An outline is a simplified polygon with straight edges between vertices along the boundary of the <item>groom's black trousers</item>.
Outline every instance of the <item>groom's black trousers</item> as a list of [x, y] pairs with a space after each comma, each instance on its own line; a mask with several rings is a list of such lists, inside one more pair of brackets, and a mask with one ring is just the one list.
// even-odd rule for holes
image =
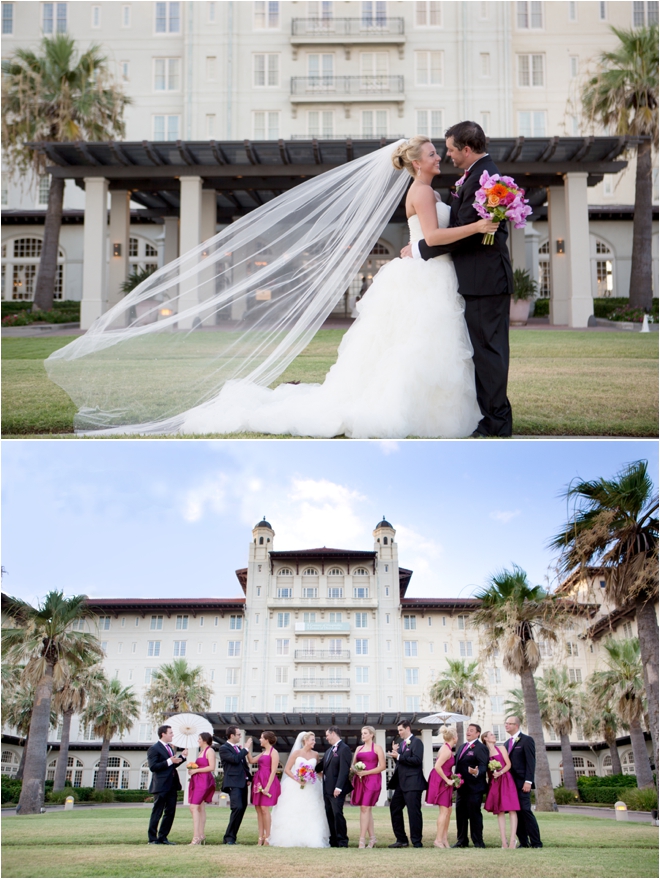
[[521, 847], [532, 847], [539, 848], [543, 846], [537, 821], [531, 807], [531, 796], [530, 792], [524, 793], [521, 785], [516, 784], [520, 806], [518, 813], [518, 817], [517, 836]]
[[348, 838], [346, 821], [343, 812], [345, 800], [345, 793], [337, 797], [324, 795], [324, 802], [326, 814], [330, 832], [330, 843], [331, 847], [348, 847]]
[[410, 837], [413, 844], [422, 842], [423, 821], [421, 804], [422, 790], [404, 791], [396, 787], [390, 803], [391, 824], [395, 835], [398, 842], [409, 843], [405, 828], [403, 813], [407, 806], [410, 826]]
[[148, 837], [150, 842], [159, 842], [167, 838], [172, 826], [175, 817], [177, 801], [177, 789], [173, 788], [171, 789], [154, 795], [154, 803], [152, 809], [148, 831]]
[[457, 844], [464, 847], [469, 845], [468, 833], [469, 829], [473, 844], [479, 847], [483, 845], [483, 818], [481, 810], [483, 795], [482, 790], [476, 793], [469, 789], [464, 791], [458, 789], [456, 800], [456, 814]]
[[465, 318], [474, 352], [474, 360], [477, 401], [483, 416], [477, 428], [478, 432], [488, 436], [508, 437], [512, 435], [512, 410], [506, 394], [509, 364], [509, 318], [510, 298], [508, 294], [487, 296], [465, 296]]
[[223, 839], [225, 843], [229, 840], [236, 842], [238, 832], [248, 804], [248, 791], [247, 786], [243, 787], [235, 787], [229, 788], [231, 813], [229, 821]]

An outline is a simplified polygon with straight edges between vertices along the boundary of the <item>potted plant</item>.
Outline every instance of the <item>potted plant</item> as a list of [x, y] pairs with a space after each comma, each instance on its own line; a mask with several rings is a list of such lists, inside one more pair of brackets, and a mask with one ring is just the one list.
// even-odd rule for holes
[[537, 284], [531, 277], [527, 270], [516, 268], [513, 273], [514, 279], [514, 289], [510, 306], [510, 324], [516, 326], [523, 326], [527, 323], [529, 316], [531, 302], [534, 298], [536, 293]]

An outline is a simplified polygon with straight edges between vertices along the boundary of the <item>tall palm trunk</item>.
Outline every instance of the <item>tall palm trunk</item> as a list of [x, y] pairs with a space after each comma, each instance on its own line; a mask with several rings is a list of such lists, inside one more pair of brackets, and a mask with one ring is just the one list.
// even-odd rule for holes
[[652, 602], [639, 597], [636, 603], [636, 617], [645, 688], [646, 692], [653, 751], [653, 760], [655, 767], [659, 766], [658, 757], [659, 689], [658, 674], [659, 664], [658, 623]]
[[654, 787], [654, 781], [642, 728], [638, 719], [630, 723], [630, 734], [631, 742], [635, 764], [635, 768], [638, 788], [649, 788]]
[[110, 743], [110, 738], [104, 738], [102, 744], [101, 754], [95, 787], [96, 790], [103, 790], [105, 787], [107, 767]]
[[16, 775], [16, 779], [22, 780], [24, 771], [28, 740], [29, 736], [26, 736], [23, 740], [23, 750]]
[[605, 734], [605, 740], [609, 747], [612, 765], [612, 775], [618, 775], [622, 774], [622, 767], [615, 736], [610, 734]]
[[[44, 227], [44, 235], [34, 294], [33, 309], [51, 310], [53, 303], [56, 272], [59, 247], [59, 238], [62, 219], [64, 184], [64, 178], [51, 177], [48, 204]], [[100, 266], [99, 271], [104, 269]]]
[[650, 138], [639, 144], [637, 151], [635, 198], [633, 225], [632, 262], [629, 293], [630, 305], [650, 312], [652, 305], [652, 177], [652, 143]]
[[22, 788], [18, 806], [21, 814], [39, 814], [44, 801], [45, 781], [47, 765], [47, 752], [48, 732], [50, 725], [54, 666], [47, 663], [45, 673], [37, 685], [28, 738]]
[[536, 811], [553, 811], [555, 803], [552, 782], [543, 733], [536, 687], [532, 671], [526, 664], [521, 673], [521, 682], [524, 698], [526, 715], [529, 735], [534, 739], [536, 750], [536, 771], [535, 776], [536, 798]]
[[457, 739], [456, 752], [458, 753], [462, 747], [464, 743], [464, 722], [457, 722], [456, 726], [457, 734]]
[[561, 733], [560, 737], [563, 768], [563, 784], [565, 788], [577, 792], [577, 779], [573, 762], [573, 757], [570, 742], [570, 738], [566, 733]]
[[71, 722], [73, 715], [73, 709], [63, 712], [63, 722], [59, 756], [57, 761], [53, 787], [54, 791], [63, 790], [66, 784], [66, 774], [67, 770], [70, 735]]

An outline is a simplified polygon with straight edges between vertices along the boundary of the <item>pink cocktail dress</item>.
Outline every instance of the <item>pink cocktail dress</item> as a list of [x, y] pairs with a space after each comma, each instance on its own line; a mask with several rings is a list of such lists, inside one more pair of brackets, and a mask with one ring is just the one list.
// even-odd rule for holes
[[269, 790], [270, 797], [263, 793], [259, 793], [260, 788], [266, 788], [271, 774], [271, 752], [260, 754], [258, 761], [258, 768], [252, 783], [252, 804], [256, 806], [272, 806], [276, 804], [281, 793], [281, 784], [276, 774], [273, 780]]
[[[434, 767], [433, 771], [430, 774], [426, 799], [426, 803], [436, 805], [448, 807], [452, 807], [452, 799], [453, 787], [449, 785], [443, 780]], [[450, 777], [452, 771], [454, 766], [454, 757], [451, 753], [449, 757], [441, 766], [441, 768], [446, 777]]]
[[[489, 770], [490, 784], [484, 807], [485, 810], [495, 814], [510, 811], [519, 811], [520, 807], [518, 795], [514, 780], [511, 776], [510, 771], [497, 778], [493, 778]], [[499, 757], [492, 757], [489, 759], [499, 759], [503, 768], [505, 764], [504, 751], [496, 745], [496, 748], [499, 753]]]
[[[215, 778], [213, 772], [205, 772], [203, 773], [196, 773], [190, 777], [188, 792], [188, 800], [189, 804], [200, 805], [202, 802], [211, 803], [215, 789]], [[210, 766], [206, 755], [209, 749], [207, 747], [201, 755], [195, 761], [200, 769]]]
[[[381, 792], [382, 784], [382, 773], [377, 773], [360, 778], [357, 774], [352, 779], [353, 790], [351, 796], [351, 805], [356, 805], [373, 806], [377, 804]], [[356, 762], [363, 762], [367, 770], [374, 770], [378, 765], [378, 756], [372, 743], [372, 748], [369, 752], [362, 749], [356, 755], [357, 759]]]

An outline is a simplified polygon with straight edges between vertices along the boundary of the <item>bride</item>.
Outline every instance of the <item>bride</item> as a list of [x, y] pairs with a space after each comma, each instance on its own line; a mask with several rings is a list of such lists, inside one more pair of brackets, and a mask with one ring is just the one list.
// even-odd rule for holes
[[[382, 268], [358, 305], [358, 318], [342, 339], [337, 360], [321, 384], [287, 383], [269, 387], [311, 340], [372, 247], [407, 185], [404, 170], [415, 179], [405, 199], [411, 239], [442, 245], [498, 228], [486, 219], [460, 228], [448, 228], [450, 209], [438, 199], [430, 183], [439, 172], [440, 158], [428, 136], [415, 136], [338, 167], [272, 201], [156, 273], [95, 323], [87, 333], [46, 360], [47, 373], [80, 405], [75, 427], [98, 434], [221, 434], [252, 432], [319, 437], [347, 436], [352, 438], [461, 437], [470, 435], [482, 417], [476, 399], [472, 351], [452, 259], [448, 254], [428, 261], [396, 258]], [[225, 329], [209, 333], [190, 331], [216, 328], [224, 319]]]
[[314, 749], [316, 735], [312, 732], [301, 732], [297, 738], [285, 767], [282, 780], [281, 793], [277, 805], [273, 807], [270, 846], [283, 847], [305, 847], [322, 848], [329, 847], [329, 829], [325, 813], [321, 778], [317, 778], [314, 783], [306, 783], [302, 787], [295, 774], [301, 765], [307, 765], [314, 771], [320, 755]]

